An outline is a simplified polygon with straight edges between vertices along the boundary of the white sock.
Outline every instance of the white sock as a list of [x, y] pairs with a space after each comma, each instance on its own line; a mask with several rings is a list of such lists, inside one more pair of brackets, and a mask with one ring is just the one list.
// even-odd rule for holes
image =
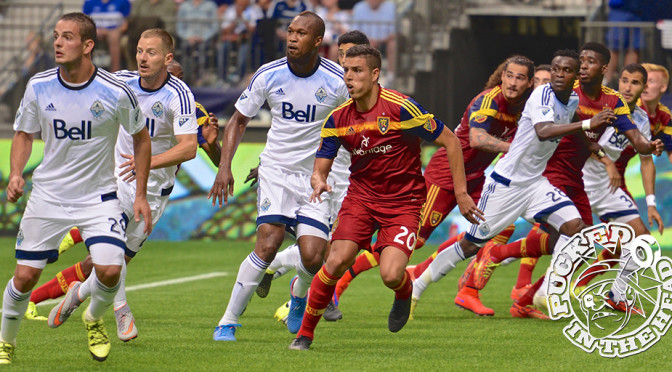
[[232, 324], [237, 324], [240, 316], [249, 302], [269, 265], [269, 263], [262, 261], [253, 251], [240, 265], [236, 280], [225, 312], [223, 316], [220, 320], [219, 325]]
[[298, 276], [297, 280], [295, 280], [292, 288], [290, 289], [292, 294], [296, 297], [302, 298], [306, 297], [307, 294], [315, 274], [308, 272], [301, 260], [297, 264], [296, 268]]
[[284, 275], [290, 271], [290, 269], [289, 268], [281, 267], [274, 273], [273, 280], [274, 280]]
[[107, 309], [112, 303], [119, 288], [119, 283], [112, 287], [108, 287], [98, 280], [97, 276], [93, 275], [94, 280], [91, 286], [91, 301], [86, 313], [88, 321], [95, 321], [101, 319]]
[[551, 261], [551, 265], [547, 270], [541, 285], [535, 294], [535, 296], [546, 296], [548, 292], [548, 289], [550, 274], [552, 271], [552, 264], [555, 260], [558, 254], [560, 254], [561, 250], [568, 241], [569, 243], [570, 237], [564, 234], [560, 234], [556, 243], [553, 249], [553, 253]]
[[414, 283], [412, 297], [418, 300], [429, 284], [438, 281], [449, 272], [454, 269], [457, 264], [465, 259], [462, 249], [458, 242], [453, 244], [453, 245], [439, 253], [428, 267]]
[[2, 314], [2, 320], [0, 328], [0, 340], [16, 346], [16, 340], [21, 322], [29, 304], [30, 295], [32, 291], [26, 293], [22, 293], [15, 288], [12, 277], [9, 281], [5, 289], [3, 297]]
[[119, 288], [114, 298], [113, 305], [114, 309], [118, 309], [124, 306], [127, 302], [125, 291], [125, 281], [127, 273], [127, 266], [125, 260], [124, 260], [120, 274], [119, 284]]
[[271, 271], [275, 272], [282, 268], [294, 269], [301, 260], [300, 252], [298, 244], [294, 244], [289, 246], [285, 249], [277, 253], [274, 259], [268, 268]]
[[612, 285], [611, 290], [613, 294], [613, 299], [615, 302], [626, 301], [626, 292], [631, 274], [639, 268], [637, 264], [631, 258], [631, 253], [630, 249], [624, 248], [622, 251], [620, 262], [620, 269]]
[[95, 283], [96, 273], [95, 268], [93, 268], [89, 276], [80, 286], [78, 291], [78, 295], [81, 301], [83, 302], [84, 301], [90, 297], [92, 292], [92, 286], [96, 284]]

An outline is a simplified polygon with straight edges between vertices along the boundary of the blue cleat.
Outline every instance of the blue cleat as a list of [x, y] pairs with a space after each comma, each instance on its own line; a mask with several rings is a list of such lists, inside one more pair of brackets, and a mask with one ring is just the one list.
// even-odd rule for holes
[[216, 341], [237, 341], [235, 337], [236, 328], [241, 327], [241, 324], [226, 324], [224, 325], [220, 325], [215, 328], [213, 335], [213, 339]]
[[301, 325], [307, 302], [307, 296], [302, 298], [293, 296], [291, 289], [294, 281], [298, 279], [298, 276], [295, 276], [290, 285], [290, 293], [291, 297], [289, 313], [287, 319], [287, 327], [290, 333], [295, 334], [300, 330]]

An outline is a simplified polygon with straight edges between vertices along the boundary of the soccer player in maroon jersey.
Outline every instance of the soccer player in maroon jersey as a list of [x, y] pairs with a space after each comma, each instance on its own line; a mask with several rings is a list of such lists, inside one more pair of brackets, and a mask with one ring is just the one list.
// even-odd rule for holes
[[317, 153], [311, 182], [314, 191], [310, 199], [321, 201], [321, 194], [331, 189], [326, 180], [339, 147], [343, 145], [352, 155], [350, 185], [334, 227], [331, 250], [324, 265], [311, 283], [311, 292], [298, 336], [290, 345], [290, 349], [307, 350], [312, 342], [315, 328], [332, 296], [337, 280], [352, 264], [360, 247], [366, 246], [377, 229], [377, 241], [373, 249], [380, 253], [380, 271], [384, 284], [395, 291], [395, 300], [387, 322], [389, 330], [396, 333], [404, 326], [409, 316], [412, 285], [405, 268], [416, 242], [422, 206], [426, 198], [426, 190], [421, 170], [420, 139], [432, 141], [446, 148], [454, 177], [456, 196], [461, 213], [470, 221], [478, 221], [482, 216], [467, 192], [461, 149], [457, 137], [411, 98], [394, 91], [380, 87], [378, 83], [381, 63], [380, 54], [374, 47], [361, 45], [348, 49], [344, 63], [345, 80], [351, 99], [334, 110], [326, 119], [322, 131], [322, 141]]
[[665, 149], [671, 162], [672, 162], [672, 135], [671, 114], [670, 109], [660, 102], [663, 94], [667, 91], [669, 78], [669, 72], [664, 66], [648, 63], [641, 64], [648, 72], [647, 86], [641, 96], [641, 99], [637, 105], [647, 112], [651, 126], [652, 139], [661, 139], [665, 145]]

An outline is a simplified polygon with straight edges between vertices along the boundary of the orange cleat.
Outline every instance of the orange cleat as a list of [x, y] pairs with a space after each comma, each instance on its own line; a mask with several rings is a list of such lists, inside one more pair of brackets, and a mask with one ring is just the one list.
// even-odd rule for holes
[[546, 319], [550, 319], [549, 317], [539, 310], [530, 305], [524, 307], [517, 304], [518, 303], [513, 303], [512, 307], [510, 308], [510, 312], [513, 318], [527, 318]]
[[480, 296], [477, 290], [473, 288], [469, 287], [463, 287], [458, 293], [455, 299], [455, 305], [465, 310], [470, 311], [479, 316], [492, 316], [495, 314], [494, 310], [486, 307], [482, 304], [480, 300]]
[[519, 288], [514, 287], [511, 292], [510, 298], [515, 302], [516, 302], [531, 288], [531, 284], [529, 283], [524, 286]]
[[465, 287], [466, 284], [468, 279], [471, 275], [478, 260], [477, 259], [475, 255], [474, 257], [469, 263], [463, 274], [461, 276], [458, 281], [458, 291]]
[[415, 281], [414, 270], [416, 266], [417, 265], [410, 265], [405, 268], [407, 269], [405, 269], [412, 281]]
[[605, 303], [616, 311], [625, 312], [629, 312], [637, 314], [645, 317], [645, 314], [643, 310], [638, 308], [634, 306], [630, 306], [624, 301], [615, 302], [613, 299], [613, 294], [610, 290], [607, 301], [606, 299]]
[[474, 269], [472, 275], [474, 275], [474, 281], [476, 288], [480, 289], [484, 288], [496, 267], [501, 266], [498, 260], [491, 256], [491, 249], [496, 245], [489, 242], [483, 248], [482, 256], [477, 265]]

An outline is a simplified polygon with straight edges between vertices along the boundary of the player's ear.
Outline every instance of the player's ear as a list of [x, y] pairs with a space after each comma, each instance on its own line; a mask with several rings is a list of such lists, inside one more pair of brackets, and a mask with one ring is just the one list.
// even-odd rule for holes
[[608, 67], [608, 64], [604, 64], [601, 68], [601, 71], [602, 75], [605, 75]]
[[164, 60], [164, 64], [167, 66], [173, 61], [174, 57], [173, 53], [167, 53]]
[[376, 67], [377, 68], [373, 68], [372, 73], [372, 80], [373, 82], [377, 82], [380, 76], [380, 68]]
[[83, 42], [83, 51], [85, 55], [87, 54], [91, 54], [95, 45], [95, 44], [94, 40], [90, 39], [88, 39]]
[[661, 93], [665, 93], [667, 91], [668, 87], [668, 82], [664, 81], [666, 82], [663, 82], [663, 84], [661, 88]]
[[315, 47], [319, 47], [323, 40], [323, 36], [316, 36], [314, 40], [314, 45]]

